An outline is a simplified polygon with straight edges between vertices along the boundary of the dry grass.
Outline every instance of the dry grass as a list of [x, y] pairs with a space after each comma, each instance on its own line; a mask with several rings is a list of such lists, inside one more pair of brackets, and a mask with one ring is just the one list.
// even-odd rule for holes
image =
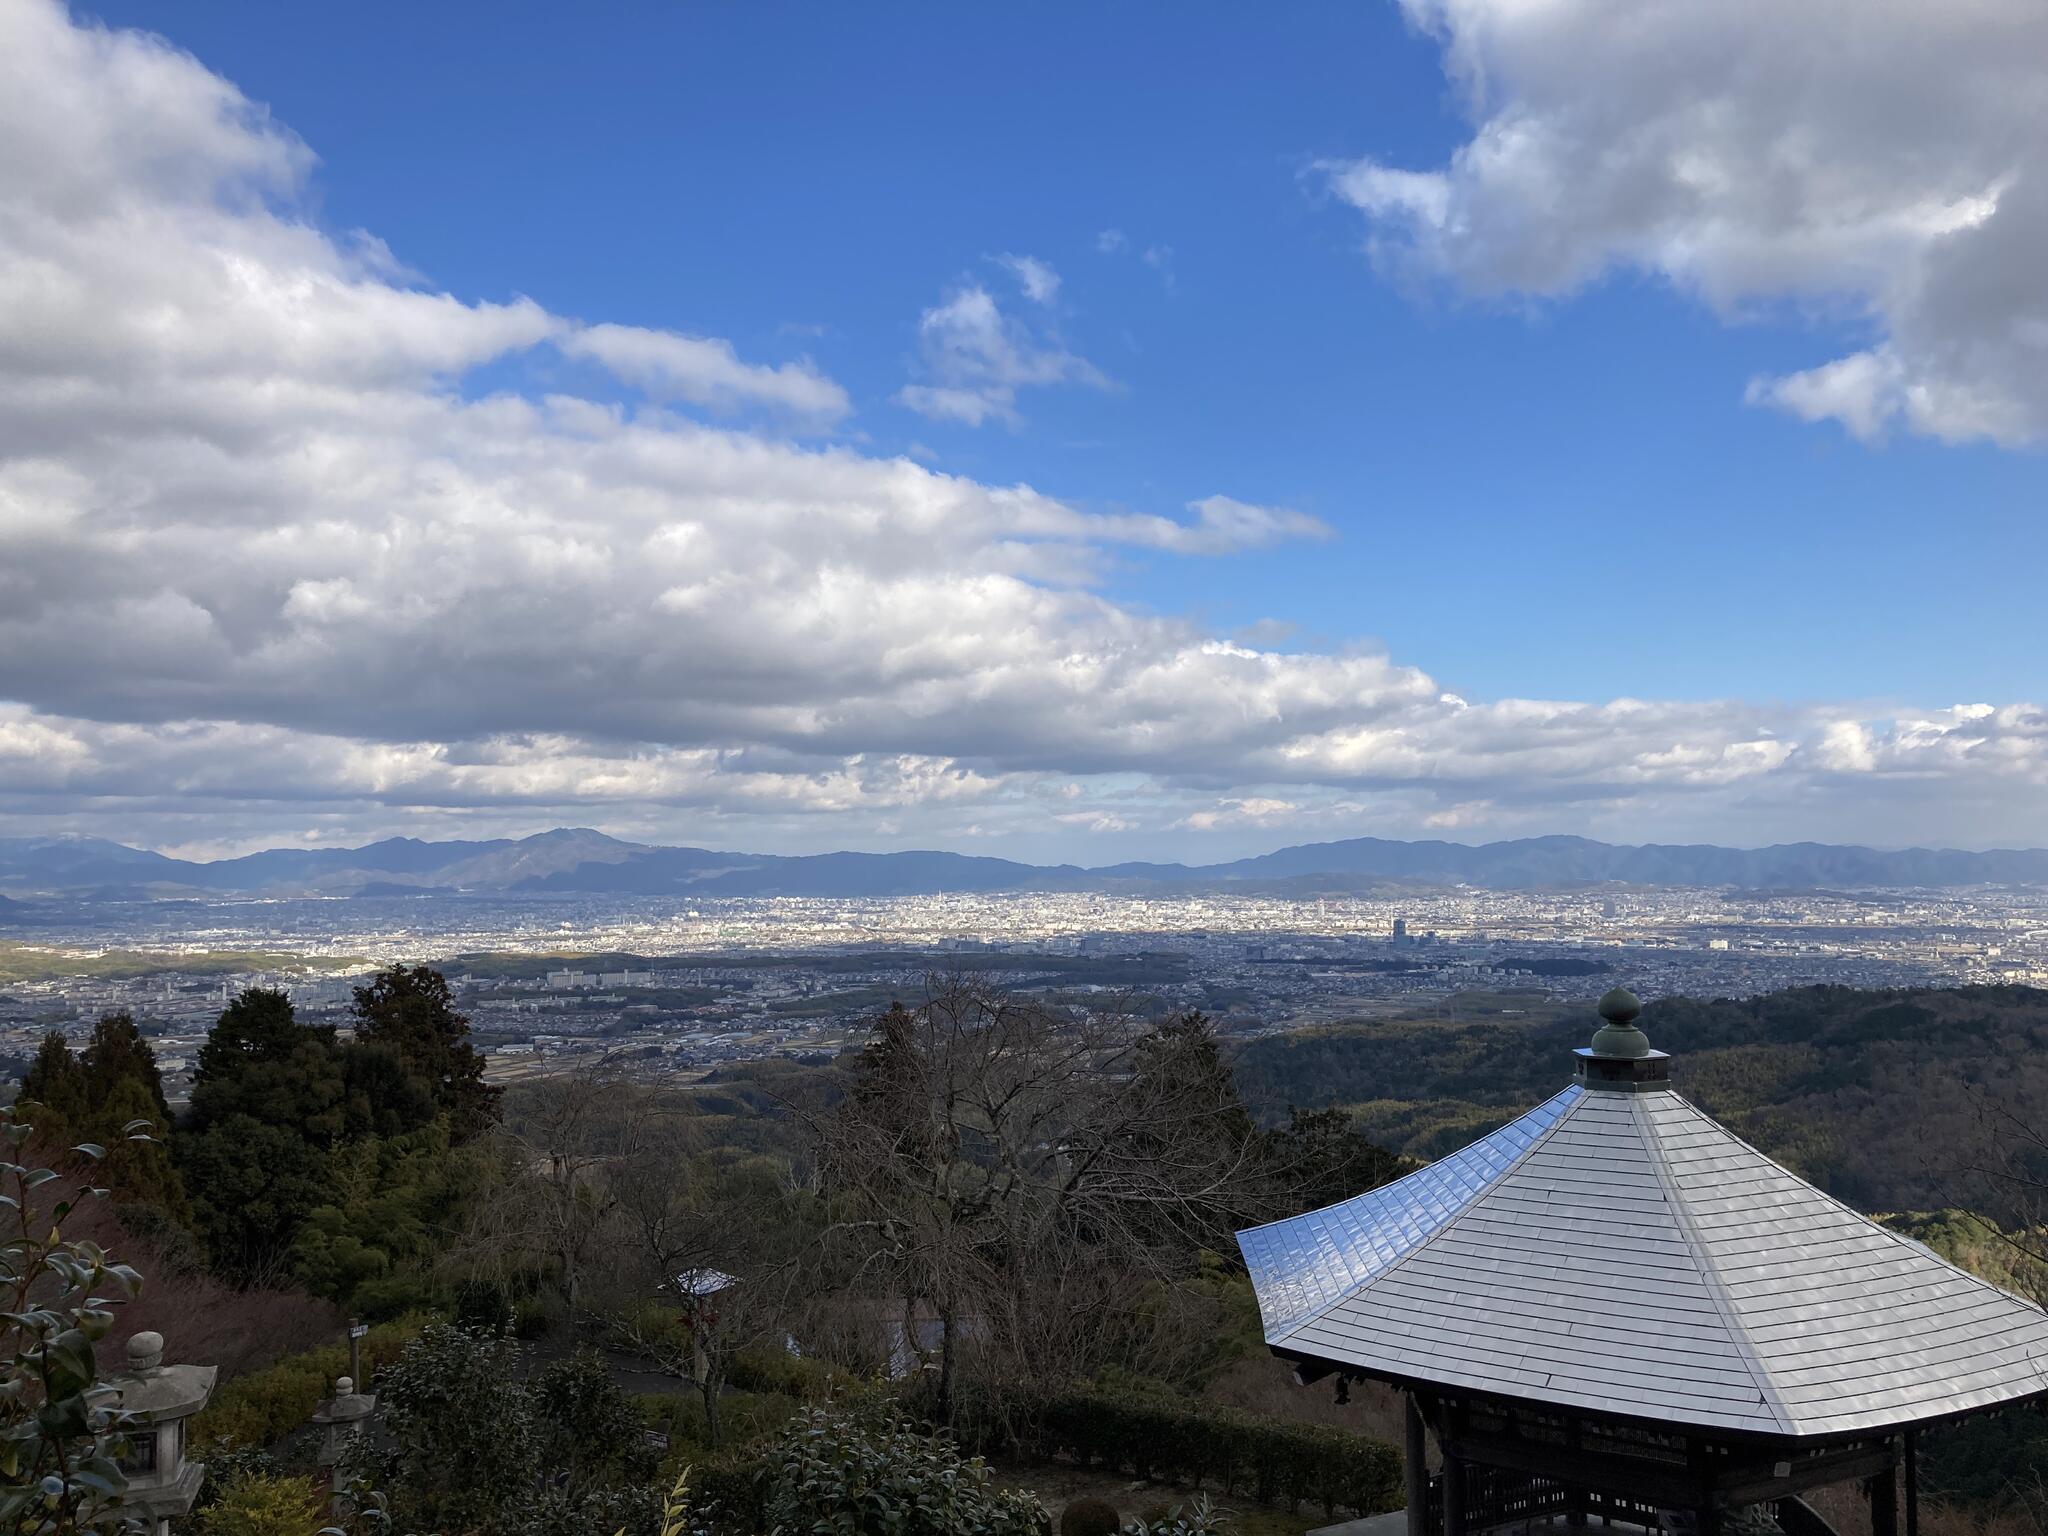
[[[115, 1326], [98, 1351], [103, 1370], [124, 1368], [126, 1341], [136, 1333], [152, 1330], [165, 1336], [167, 1361], [217, 1365], [223, 1381], [262, 1368], [283, 1357], [345, 1338], [346, 1321], [333, 1305], [300, 1292], [260, 1289], [237, 1290], [165, 1251], [159, 1244], [125, 1233], [108, 1201], [87, 1199], [63, 1223], [66, 1238], [91, 1240], [144, 1276], [142, 1295], [115, 1308]], [[61, 1178], [45, 1186], [44, 1192], [77, 1190], [74, 1181]]]

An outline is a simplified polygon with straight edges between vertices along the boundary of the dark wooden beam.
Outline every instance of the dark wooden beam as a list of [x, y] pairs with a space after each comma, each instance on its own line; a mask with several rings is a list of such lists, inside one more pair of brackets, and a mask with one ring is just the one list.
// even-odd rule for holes
[[1905, 1497], [1905, 1536], [1919, 1536], [1918, 1431], [1909, 1428], [1905, 1433], [1903, 1457]]
[[1764, 1502], [1835, 1484], [1865, 1479], [1892, 1465], [1897, 1455], [1889, 1445], [1872, 1446], [1865, 1444], [1790, 1463], [1790, 1476], [1778, 1477], [1773, 1469], [1766, 1470], [1752, 1466], [1732, 1471], [1721, 1479], [1721, 1492], [1726, 1503], [1733, 1505]]
[[1441, 1468], [1443, 1511], [1443, 1536], [1467, 1536], [1464, 1467], [1462, 1460], [1446, 1446], [1442, 1453]]
[[1887, 1465], [1883, 1470], [1870, 1477], [1866, 1483], [1871, 1503], [1872, 1536], [1898, 1536], [1897, 1476], [1894, 1465]]
[[1428, 1477], [1424, 1420], [1416, 1395], [1411, 1392], [1404, 1395], [1405, 1411], [1405, 1435], [1404, 1440], [1408, 1536], [1431, 1536], [1427, 1528]]

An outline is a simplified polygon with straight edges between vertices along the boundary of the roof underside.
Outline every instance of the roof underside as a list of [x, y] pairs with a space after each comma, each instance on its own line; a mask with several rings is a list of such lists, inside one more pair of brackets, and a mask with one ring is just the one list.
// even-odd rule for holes
[[1574, 1085], [1508, 1126], [1402, 1180], [1336, 1205], [1239, 1234], [1271, 1346], [1361, 1372], [1693, 1427], [1795, 1437], [1847, 1433], [1941, 1417], [2048, 1391], [2048, 1315], [1820, 1193], [1741, 1141], [1673, 1092], [1591, 1092]]

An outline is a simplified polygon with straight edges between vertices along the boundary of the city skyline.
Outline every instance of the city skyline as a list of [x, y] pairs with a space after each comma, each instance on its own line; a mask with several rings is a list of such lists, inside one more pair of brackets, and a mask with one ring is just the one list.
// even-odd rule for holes
[[0, 836], [82, 832], [196, 857], [404, 836], [479, 839], [582, 824], [640, 841], [775, 851], [940, 847], [1038, 862], [1211, 861], [1346, 836], [2008, 847], [2048, 844], [2048, 730], [2037, 601], [2048, 286], [2030, 261], [2048, 138], [2026, 108], [2048, 82], [2048, 19], [2022, 5], [1858, 9], [1859, 48], [1835, 47], [1836, 8], [1727, 7], [1620, 28], [1596, 1], [1418, 0], [1360, 11], [979, 13], [925, 26], [819, 13], [793, 38], [768, 10], [626, 7], [595, 17], [374, 7], [333, 15], [0, 0]]

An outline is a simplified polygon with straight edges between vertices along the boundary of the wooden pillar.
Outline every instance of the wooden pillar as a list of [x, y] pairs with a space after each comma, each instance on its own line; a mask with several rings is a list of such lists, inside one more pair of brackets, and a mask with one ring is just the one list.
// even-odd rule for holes
[[1405, 1479], [1407, 1506], [1407, 1527], [1409, 1536], [1432, 1536], [1427, 1528], [1428, 1478], [1424, 1421], [1416, 1394], [1410, 1391], [1405, 1397]]
[[[1569, 1481], [1565, 1487], [1565, 1511], [1567, 1524], [1574, 1528], [1583, 1527], [1587, 1522], [1588, 1501], [1586, 1488], [1581, 1484]], [[1578, 1419], [1574, 1418], [1569, 1421], [1567, 1429], [1567, 1444], [1575, 1464], [1582, 1446], [1582, 1426]]]
[[1464, 1463], [1451, 1440], [1442, 1432], [1451, 1416], [1447, 1413], [1439, 1427], [1443, 1505], [1443, 1536], [1467, 1536], [1465, 1496]]
[[1904, 1442], [1905, 1536], [1919, 1536], [1919, 1514], [1918, 1437], [1917, 1430], [1909, 1429], [1905, 1433]]
[[1871, 1524], [1873, 1536], [1898, 1536], [1897, 1474], [1895, 1465], [1885, 1469], [1866, 1480], [1871, 1509]]
[[1688, 1461], [1697, 1479], [1700, 1501], [1696, 1511], [1698, 1536], [1722, 1536], [1723, 1512], [1716, 1490], [1716, 1459], [1710, 1446], [1697, 1438], [1689, 1438], [1687, 1446]]

